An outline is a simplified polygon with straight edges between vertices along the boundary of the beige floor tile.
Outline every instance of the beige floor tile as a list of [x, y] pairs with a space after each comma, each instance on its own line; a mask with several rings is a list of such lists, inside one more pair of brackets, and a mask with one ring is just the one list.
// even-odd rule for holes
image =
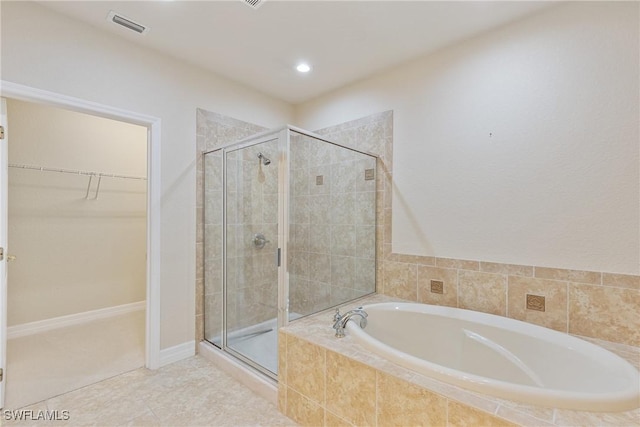
[[133, 419], [129, 421], [126, 425], [128, 427], [155, 427], [160, 426], [160, 422], [158, 418], [154, 415], [152, 411], [148, 411], [148, 412]]
[[295, 422], [281, 414], [275, 406], [236, 381], [204, 359], [196, 356], [153, 371], [141, 368], [54, 398], [25, 409], [69, 411], [70, 419], [66, 421], [50, 422], [3, 422], [3, 426], [63, 426], [67, 427], [86, 426], [205, 426], [209, 427], [226, 426], [295, 426]]
[[18, 410], [2, 411], [0, 421], [0, 425], [4, 427], [23, 426], [42, 426], [49, 425], [50, 423], [36, 419], [40, 411], [47, 411], [47, 407], [46, 402], [43, 401], [20, 409]]

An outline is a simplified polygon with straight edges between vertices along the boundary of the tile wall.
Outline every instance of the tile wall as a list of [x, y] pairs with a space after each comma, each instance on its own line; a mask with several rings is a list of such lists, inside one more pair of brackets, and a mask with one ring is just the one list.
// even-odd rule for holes
[[[334, 426], [367, 425], [390, 426], [511, 426], [515, 425], [535, 427], [584, 426], [640, 426], [640, 408], [630, 411], [611, 413], [576, 411], [530, 405], [477, 393], [427, 377], [395, 364], [365, 349], [349, 336], [338, 340], [334, 335], [331, 312], [323, 312], [293, 322], [279, 331], [279, 369], [278, 406], [281, 411], [303, 426]], [[624, 345], [591, 340], [626, 359], [640, 368], [640, 349]], [[396, 298], [377, 294], [362, 298], [358, 303], [366, 304], [392, 301]]]
[[[500, 315], [540, 325], [567, 333], [640, 347], [640, 276], [569, 270], [518, 265], [500, 264], [487, 262], [401, 255], [386, 252], [383, 264], [383, 288], [378, 291], [387, 295], [418, 302], [462, 308]], [[526, 295], [543, 296], [545, 301], [544, 311], [526, 308]], [[431, 292], [431, 281], [443, 281], [443, 294]]]
[[391, 200], [393, 140], [393, 111], [388, 111], [314, 131], [318, 134], [345, 145], [364, 152], [371, 153], [378, 156], [376, 180], [376, 226], [375, 230], [376, 248], [376, 289], [382, 289], [382, 269], [383, 249], [386, 243], [391, 244], [390, 235], [384, 236], [385, 224], [390, 228]]
[[354, 359], [346, 355], [282, 331], [279, 338], [281, 356], [280, 361], [279, 410], [303, 426], [503, 426], [515, 426], [515, 424], [496, 416], [453, 400]]
[[[204, 316], [206, 303], [208, 313], [222, 313], [222, 249], [221, 245], [222, 231], [222, 196], [221, 155], [209, 155], [203, 158], [202, 152], [242, 139], [266, 130], [262, 127], [198, 108], [196, 120], [197, 127], [196, 140], [196, 287], [196, 343], [203, 340], [207, 330], [207, 338], [211, 339], [220, 333], [222, 322], [221, 316]], [[244, 168], [244, 158], [238, 156], [231, 162], [230, 177], [235, 178], [232, 192], [237, 201], [235, 205], [236, 219], [231, 225], [233, 235], [245, 232], [245, 223], [248, 229], [253, 219], [244, 214], [254, 211], [242, 203], [249, 197], [253, 180], [257, 180], [258, 167], [258, 159], [247, 159], [250, 163]], [[235, 315], [235, 301], [247, 302], [254, 308], [260, 304], [256, 300], [263, 290], [262, 281], [248, 283], [257, 285], [255, 290], [244, 287], [235, 287], [232, 293], [229, 313], [231, 319], [243, 318]], [[236, 257], [230, 262], [229, 267], [247, 263], [249, 272], [257, 275], [261, 267], [261, 259], [247, 250], [246, 257], [244, 248], [238, 249], [235, 239], [232, 239]], [[239, 177], [244, 178], [244, 171], [256, 171], [256, 177], [249, 177], [238, 186]], [[260, 317], [260, 312], [254, 309], [253, 313], [256, 318]], [[207, 260], [207, 271], [205, 272], [205, 255]], [[236, 327], [244, 325], [237, 321]]]
[[291, 144], [292, 167], [291, 174], [291, 231], [289, 252], [290, 258], [290, 312], [305, 315], [375, 292], [375, 218], [376, 206], [375, 177], [376, 159], [302, 134], [292, 133]]
[[[264, 143], [227, 153], [227, 207], [226, 211], [227, 223], [227, 331], [229, 332], [276, 318], [278, 301], [277, 289], [278, 285], [278, 271], [276, 262], [278, 230], [278, 176], [277, 161], [265, 166], [257, 156], [261, 152], [266, 158], [276, 160], [278, 153], [277, 141], [269, 141]], [[253, 242], [256, 234], [262, 234], [268, 242], [263, 247], [258, 247]], [[216, 275], [214, 280], [221, 285], [222, 277]], [[205, 240], [205, 255], [209, 241]], [[220, 239], [210, 239], [215, 243], [220, 242]]]
[[[389, 111], [317, 131], [321, 135], [359, 150], [379, 155], [376, 179], [378, 191], [374, 192], [373, 181], [358, 179], [355, 167], [363, 170], [372, 167], [360, 156], [349, 158], [345, 149], [327, 149], [327, 144], [305, 140], [292, 140], [292, 184], [295, 210], [291, 214], [292, 265], [291, 272], [291, 311], [307, 315], [345, 300], [352, 299], [374, 291], [371, 282], [375, 265], [376, 287], [381, 288], [381, 266], [374, 263], [381, 255], [383, 228], [380, 219], [384, 210], [386, 189], [390, 188], [390, 166], [392, 127], [392, 112]], [[206, 312], [219, 312], [222, 302], [222, 252], [215, 236], [222, 236], [221, 200], [222, 192], [220, 171], [221, 157], [209, 155], [203, 160], [201, 152], [268, 130], [259, 126], [205, 110], [197, 109], [197, 133], [196, 246], [196, 343], [204, 339], [205, 331], [211, 331], [211, 339], [221, 328], [221, 316], [204, 317], [204, 305], [215, 308]], [[250, 176], [255, 171], [254, 152], [247, 150], [242, 159], [237, 159], [234, 173], [243, 185], [234, 187], [239, 201], [260, 200], [256, 206], [238, 205], [236, 212], [245, 219], [229, 226], [228, 234], [246, 242], [246, 234], [272, 227], [269, 217], [272, 213], [274, 194], [267, 189], [260, 193], [260, 175]], [[235, 295], [230, 295], [229, 317], [237, 328], [251, 324], [272, 312], [270, 304], [264, 304], [264, 295], [273, 295], [263, 279], [249, 287], [237, 285]], [[267, 255], [261, 257], [251, 248], [236, 247], [236, 256], [228, 265], [231, 280], [246, 273], [257, 277], [268, 270]], [[240, 308], [247, 302], [252, 308], [252, 319], [233, 315], [234, 300]], [[322, 215], [327, 207], [331, 208], [332, 200], [342, 215]], [[379, 219], [377, 228], [371, 207], [371, 199], [375, 199], [375, 212]], [[316, 186], [317, 175], [323, 175], [323, 186]], [[374, 235], [376, 240], [375, 255], [371, 252]], [[262, 171], [268, 173], [277, 170], [264, 167]], [[207, 272], [204, 263], [205, 255], [207, 260]], [[353, 191], [347, 191], [353, 183]], [[337, 227], [332, 234], [333, 224]]]

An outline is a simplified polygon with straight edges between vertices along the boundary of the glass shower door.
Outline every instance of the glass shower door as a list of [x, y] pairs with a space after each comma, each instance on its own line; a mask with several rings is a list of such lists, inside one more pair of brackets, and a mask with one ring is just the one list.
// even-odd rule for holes
[[226, 270], [225, 326], [226, 347], [248, 362], [273, 374], [277, 374], [278, 265], [278, 192], [279, 142], [278, 137], [249, 146], [227, 149], [225, 153], [225, 237], [224, 241]]

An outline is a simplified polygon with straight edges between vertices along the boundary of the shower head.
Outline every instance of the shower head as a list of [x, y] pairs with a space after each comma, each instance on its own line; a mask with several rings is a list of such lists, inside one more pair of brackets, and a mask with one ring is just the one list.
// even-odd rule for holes
[[262, 162], [265, 166], [270, 164], [271, 162], [271, 160], [269, 159], [260, 152], [259, 154], [258, 152], [258, 157]]

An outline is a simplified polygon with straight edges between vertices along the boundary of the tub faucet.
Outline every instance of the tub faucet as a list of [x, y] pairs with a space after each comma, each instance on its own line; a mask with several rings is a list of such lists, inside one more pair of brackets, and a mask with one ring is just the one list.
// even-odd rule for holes
[[339, 309], [337, 308], [333, 318], [334, 322], [333, 328], [337, 331], [335, 335], [338, 338], [342, 338], [345, 336], [344, 329], [347, 323], [353, 316], [357, 315], [361, 317], [361, 319], [359, 323], [361, 328], [365, 328], [367, 324], [367, 318], [368, 314], [363, 310], [363, 307], [359, 307], [340, 315]]

